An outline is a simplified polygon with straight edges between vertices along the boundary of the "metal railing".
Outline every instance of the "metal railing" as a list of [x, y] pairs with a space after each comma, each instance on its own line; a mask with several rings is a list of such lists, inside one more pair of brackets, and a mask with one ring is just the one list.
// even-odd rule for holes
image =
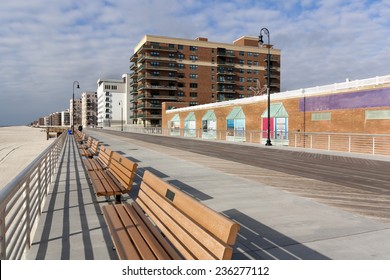
[[57, 169], [59, 158], [63, 149], [67, 134], [63, 133], [16, 177], [2, 189], [0, 191], [0, 260], [21, 259], [25, 250], [30, 248], [32, 239], [40, 216], [52, 181], [53, 175]]
[[[270, 136], [273, 145], [278, 146], [287, 146], [299, 148], [314, 149], [355, 153], [361, 153], [379, 155], [385, 155], [390, 156], [390, 134], [379, 134], [331, 133], [297, 132], [271, 131]], [[177, 137], [225, 141], [254, 143], [265, 144], [267, 136], [267, 131], [229, 130], [220, 130], [188, 129], [151, 127], [125, 126], [123, 131], [128, 132], [162, 135]], [[114, 126], [106, 129], [115, 130], [120, 130], [120, 127]]]

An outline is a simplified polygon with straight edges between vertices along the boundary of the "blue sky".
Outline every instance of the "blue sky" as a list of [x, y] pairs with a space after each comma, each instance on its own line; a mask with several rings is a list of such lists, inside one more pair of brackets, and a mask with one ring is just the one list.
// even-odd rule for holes
[[365, 0], [342, 1], [338, 0], [291, 0], [287, 1], [269, 0], [233, 0], [227, 1], [211, 0], [145, 0], [141, 1], [125, 0], [64, 0], [60, 1], [44, 0], [25, 1], [14, 0], [1, 4], [0, 9], [0, 81], [1, 85], [0, 126], [25, 124], [50, 113], [67, 109], [72, 93], [74, 80], [79, 81], [81, 89], [74, 94], [78, 97], [85, 90], [96, 91], [98, 78], [109, 78], [120, 79], [123, 73], [129, 72], [129, 59], [135, 46], [145, 34], [160, 35], [192, 39], [199, 36], [208, 37], [209, 41], [229, 43], [244, 35], [258, 36], [261, 27], [268, 27], [271, 37], [271, 43], [282, 51], [282, 64], [281, 81], [282, 91], [346, 81], [345, 79], [361, 79], [390, 74], [390, 0], [369, 1]]

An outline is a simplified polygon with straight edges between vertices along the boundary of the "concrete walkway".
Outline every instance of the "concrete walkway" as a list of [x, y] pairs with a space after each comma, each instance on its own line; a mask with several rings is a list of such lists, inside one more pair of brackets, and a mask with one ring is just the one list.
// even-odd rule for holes
[[[240, 165], [235, 163], [217, 159], [172, 148], [163, 147], [97, 131], [89, 131], [91, 135], [97, 138], [113, 150], [121, 153], [139, 164], [138, 176], [142, 176], [144, 170], [150, 170], [215, 210], [242, 224], [233, 259], [390, 259], [390, 222], [376, 220], [333, 207], [251, 179], [250, 174], [243, 172], [239, 174], [220, 171], [224, 168], [210, 168], [210, 161], [216, 166]], [[41, 219], [33, 245], [25, 258], [30, 259], [116, 259], [116, 253], [111, 250], [112, 244], [100, 212], [100, 206], [106, 203], [103, 199], [97, 199], [88, 183], [83, 166], [72, 137], [68, 137], [66, 148], [54, 186], [47, 201], [46, 210]], [[308, 183], [306, 178], [288, 177], [290, 184]], [[139, 184], [139, 177], [127, 200], [136, 196]], [[280, 180], [286, 181], [286, 174], [278, 173]], [[316, 184], [316, 180], [311, 180], [311, 184]]]

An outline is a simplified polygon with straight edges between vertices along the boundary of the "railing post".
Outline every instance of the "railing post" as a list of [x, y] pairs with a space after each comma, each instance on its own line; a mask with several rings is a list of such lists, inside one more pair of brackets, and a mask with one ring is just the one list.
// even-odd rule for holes
[[348, 146], [349, 144], [348, 151], [351, 152], [351, 137], [349, 134], [349, 142]]
[[373, 137], [373, 145], [372, 154], [375, 154], [375, 137]]
[[328, 150], [330, 150], [331, 146], [331, 136], [329, 133], [328, 138]]
[[0, 248], [1, 246], [0, 253], [0, 259], [2, 260], [6, 260], [6, 251], [5, 232], [5, 208], [3, 208], [2, 210], [1, 208], [0, 219]]
[[32, 227], [31, 222], [31, 207], [30, 202], [31, 204], [31, 198], [30, 194], [31, 190], [30, 191], [31, 173], [26, 182], [25, 190], [26, 194], [24, 200], [25, 200], [26, 210], [26, 222], [25, 220], [26, 228], [26, 242], [25, 247], [27, 244], [28, 249], [30, 249], [31, 241], [31, 231]]

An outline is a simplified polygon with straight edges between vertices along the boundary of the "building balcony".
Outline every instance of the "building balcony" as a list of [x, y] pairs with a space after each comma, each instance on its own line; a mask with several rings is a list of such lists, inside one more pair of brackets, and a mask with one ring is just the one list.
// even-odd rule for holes
[[235, 93], [235, 90], [233, 89], [217, 89], [217, 93]]
[[146, 75], [146, 79], [149, 80], [154, 80], [171, 81], [176, 81], [177, 79], [177, 77], [173, 77], [161, 75], [157, 76], [151, 75]]
[[177, 50], [176, 49], [171, 47], [161, 46], [149, 44], [144, 44], [140, 49], [140, 51], [152, 50], [154, 51], [171, 52], [177, 52]]
[[232, 53], [231, 53], [224, 51], [226, 52], [222, 51], [217, 51], [217, 57], [230, 57], [232, 58], [237, 57]]
[[141, 114], [137, 114], [137, 118], [146, 119], [160, 119], [162, 118], [161, 114], [155, 114], [139, 113]]
[[233, 80], [217, 80], [217, 84], [226, 84], [235, 85], [235, 81]]

